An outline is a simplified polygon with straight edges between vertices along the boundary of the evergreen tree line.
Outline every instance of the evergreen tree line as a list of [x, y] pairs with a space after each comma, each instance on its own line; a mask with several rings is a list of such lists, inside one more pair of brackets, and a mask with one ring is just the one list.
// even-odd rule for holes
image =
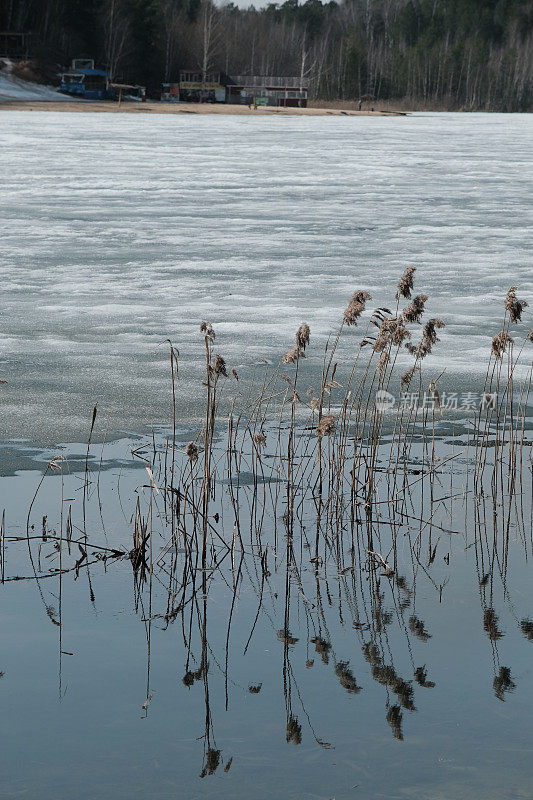
[[242, 9], [231, 3], [219, 6], [208, 0], [0, 0], [0, 30], [31, 31], [34, 35], [34, 55], [49, 64], [67, 64], [72, 57], [92, 57], [109, 68], [113, 78], [147, 85], [149, 94], [157, 95], [162, 81], [177, 81], [180, 68], [197, 69], [205, 75], [217, 71], [238, 75], [299, 76], [309, 87], [310, 99], [339, 100], [402, 100], [416, 106], [517, 111], [533, 108], [533, 0], [343, 0], [272, 3], [261, 9]]

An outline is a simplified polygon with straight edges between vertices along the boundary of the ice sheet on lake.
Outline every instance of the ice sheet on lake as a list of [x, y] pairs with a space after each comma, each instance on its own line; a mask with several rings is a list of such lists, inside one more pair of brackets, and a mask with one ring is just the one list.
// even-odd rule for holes
[[[3, 304], [0, 337], [0, 377], [4, 379], [0, 434], [55, 442], [84, 436], [94, 401], [110, 422], [110, 430], [137, 430], [168, 419], [168, 355], [163, 342], [170, 335], [183, 357], [178, 395], [180, 419], [192, 413], [202, 347], [197, 328], [203, 318], [215, 325], [219, 353], [246, 375], [261, 356], [275, 362], [293, 343], [294, 331], [304, 319], [311, 325], [312, 339], [306, 370], [319, 369], [319, 349], [338, 324], [352, 291], [362, 288], [372, 291], [372, 305], [391, 305], [397, 278], [407, 264], [417, 265], [416, 288], [429, 294], [428, 315], [443, 317], [447, 326], [426, 368], [435, 377], [443, 368], [456, 387], [473, 388], [483, 375], [491, 336], [498, 332], [503, 314], [502, 299], [510, 284], [519, 284], [519, 295], [532, 300], [533, 261], [529, 239], [532, 219], [531, 172], [532, 119], [530, 115], [422, 114], [397, 118], [239, 118], [227, 116], [29, 113], [1, 111], [0, 148]], [[347, 331], [344, 355], [348, 358], [357, 350], [361, 328]], [[531, 328], [532, 313], [525, 313], [521, 333]]]

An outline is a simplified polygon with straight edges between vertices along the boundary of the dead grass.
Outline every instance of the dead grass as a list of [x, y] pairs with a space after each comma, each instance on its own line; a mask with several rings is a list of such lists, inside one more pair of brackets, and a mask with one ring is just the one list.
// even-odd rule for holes
[[0, 110], [55, 111], [81, 113], [85, 112], [135, 114], [143, 113], [162, 114], [178, 114], [255, 116], [394, 116], [403, 112], [383, 111], [372, 112], [364, 110], [360, 112], [351, 108], [329, 108], [325, 107], [293, 108], [277, 108], [259, 107], [255, 110], [245, 105], [181, 103], [177, 104], [152, 101], [144, 103], [124, 102], [119, 106], [117, 102], [105, 101], [74, 101], [0, 101]]

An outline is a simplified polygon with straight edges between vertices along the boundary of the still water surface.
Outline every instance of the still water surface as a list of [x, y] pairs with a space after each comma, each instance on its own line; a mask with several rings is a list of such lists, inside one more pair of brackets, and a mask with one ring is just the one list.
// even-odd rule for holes
[[[350, 535], [346, 532], [345, 561], [326, 556], [316, 571], [305, 541], [314, 534], [299, 530], [295, 548], [288, 642], [280, 634], [285, 625], [285, 539], [280, 527], [275, 538], [272, 519], [264, 528], [263, 543], [268, 542], [268, 573], [261, 596], [261, 568], [250, 541], [233, 604], [233, 582], [240, 565], [238, 551], [234, 568], [227, 553], [218, 571], [210, 572], [206, 599], [201, 593], [175, 616], [167, 614], [181, 599], [180, 579], [172, 583], [170, 558], [157, 566], [151, 590], [145, 583], [139, 597], [128, 558], [97, 561], [75, 573], [45, 577], [38, 588], [33, 580], [8, 582], [1, 586], [2, 672], [0, 691], [3, 712], [1, 781], [3, 797], [78, 798], [219, 798], [299, 800], [339, 798], [442, 800], [530, 798], [533, 790], [532, 753], [533, 683], [530, 509], [525, 508], [525, 526], [513, 524], [506, 568], [500, 537], [475, 524], [472, 512], [460, 501], [452, 516], [436, 504], [430, 548], [426, 525], [417, 551], [419, 527], [415, 520], [399, 526], [397, 573], [392, 579], [369, 574], [365, 552], [349, 555]], [[131, 522], [137, 489], [143, 503], [148, 497], [142, 470], [108, 471], [99, 488], [108, 539], [104, 537], [97, 507], [87, 513], [90, 542], [128, 552], [131, 547]], [[25, 515], [40, 474], [28, 472], [2, 480], [9, 534], [25, 536]], [[40, 536], [42, 515], [46, 513], [48, 534], [59, 528], [60, 476], [47, 477], [31, 515]], [[8, 576], [32, 574], [25, 542], [7, 541]], [[31, 544], [44, 574], [58, 567], [58, 553], [51, 541]], [[80, 521], [82, 475], [65, 478], [64, 495]], [[387, 553], [388, 530], [377, 527], [383, 552]], [[62, 555], [70, 569], [80, 553], [74, 544], [72, 556]], [[183, 567], [183, 548], [176, 551], [177, 579]], [[218, 529], [231, 541], [231, 519]], [[156, 533], [154, 548], [164, 545], [164, 537]], [[240, 490], [243, 508], [251, 496]], [[490, 521], [491, 503], [487, 501], [483, 509]], [[428, 564], [435, 543], [437, 556]], [[228, 616], [233, 612], [228, 639]]]

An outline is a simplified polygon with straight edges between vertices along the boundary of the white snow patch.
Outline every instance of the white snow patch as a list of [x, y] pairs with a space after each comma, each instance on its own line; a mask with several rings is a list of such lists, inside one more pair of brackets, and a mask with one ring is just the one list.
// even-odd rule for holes
[[71, 100], [75, 98], [60, 93], [56, 88], [22, 80], [12, 76], [9, 72], [9, 66], [5, 69], [0, 71], [0, 102], [19, 101], [56, 101]]

